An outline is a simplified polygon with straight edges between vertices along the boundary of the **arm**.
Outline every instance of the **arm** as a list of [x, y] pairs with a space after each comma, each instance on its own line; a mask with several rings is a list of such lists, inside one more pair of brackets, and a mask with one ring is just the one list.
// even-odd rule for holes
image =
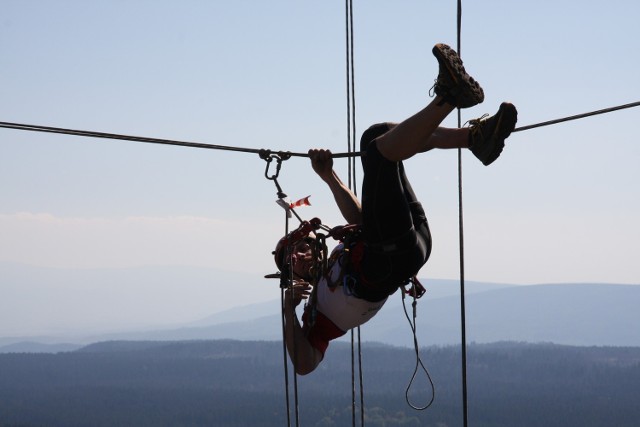
[[310, 285], [305, 282], [295, 282], [292, 289], [288, 289], [285, 293], [284, 307], [285, 321], [285, 340], [288, 353], [297, 374], [305, 375], [313, 371], [319, 364], [323, 357], [320, 351], [313, 347], [307, 339], [301, 327], [295, 312], [295, 308], [302, 300], [308, 297], [310, 289]]
[[346, 221], [351, 224], [360, 224], [362, 221], [362, 214], [360, 202], [350, 189], [344, 184], [333, 169], [333, 159], [329, 150], [323, 150], [311, 149], [309, 153], [313, 169], [329, 187], [333, 195], [337, 205]]

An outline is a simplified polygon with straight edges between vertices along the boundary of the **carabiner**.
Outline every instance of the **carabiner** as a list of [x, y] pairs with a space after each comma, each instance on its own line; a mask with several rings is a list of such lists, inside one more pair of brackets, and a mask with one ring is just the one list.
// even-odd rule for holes
[[[265, 170], [265, 177], [269, 180], [275, 180], [278, 178], [282, 164], [282, 159], [279, 155], [275, 154], [271, 154], [263, 159], [267, 162]], [[271, 163], [274, 160], [276, 160], [276, 169], [274, 174], [270, 175], [269, 174]]]

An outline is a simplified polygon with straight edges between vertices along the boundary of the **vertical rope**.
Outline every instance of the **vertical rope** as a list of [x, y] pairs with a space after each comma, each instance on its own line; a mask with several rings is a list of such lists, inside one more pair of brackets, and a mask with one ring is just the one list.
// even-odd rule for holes
[[[351, 153], [357, 151], [356, 143], [357, 139], [356, 124], [356, 113], [355, 90], [354, 41], [353, 10], [353, 4], [352, 0], [349, 0], [349, 5], [350, 51], [350, 63], [351, 85], [351, 114], [352, 130], [351, 147], [348, 151]], [[352, 178], [353, 178], [351, 190], [357, 195], [356, 172], [356, 163], [357, 159], [354, 157], [350, 157]]]
[[[345, 0], [345, 35], [346, 51], [347, 115], [347, 143], [348, 153], [356, 152], [356, 134], [355, 91], [354, 40], [353, 11], [353, 4], [352, 0]], [[360, 399], [360, 423], [364, 427], [364, 393], [362, 364], [361, 341], [361, 330], [359, 326], [357, 329], [357, 343]], [[354, 332], [352, 328], [351, 333], [351, 361], [352, 371], [351, 375], [352, 385], [352, 425], [356, 427], [356, 398], [355, 375], [355, 343]], [[351, 155], [348, 159], [348, 188], [357, 196], [356, 183], [356, 157]]]
[[[287, 414], [287, 426], [291, 427], [291, 406], [289, 392], [289, 374], [286, 341], [285, 300], [285, 290], [284, 281], [288, 280], [287, 286], [292, 286], [292, 277], [285, 278], [281, 276], [281, 312], [282, 322], [283, 344], [284, 365], [286, 406]], [[297, 378], [294, 365], [294, 393], [296, 427], [299, 425], [298, 412], [298, 401]], [[287, 235], [289, 231], [289, 219], [287, 214], [285, 211], [285, 235]], [[294, 339], [294, 364], [295, 364], [297, 350]], [[281, 274], [284, 275], [286, 271], [282, 271]], [[293, 299], [293, 294], [291, 296]]]
[[355, 376], [355, 354], [354, 333], [354, 329], [351, 329], [350, 333], [351, 341], [351, 383], [352, 399], [351, 403], [352, 409], [352, 426], [355, 427], [356, 425], [356, 399]]
[[360, 413], [361, 419], [361, 426], [365, 426], [364, 415], [365, 415], [364, 410], [364, 398], [363, 375], [362, 363], [361, 340], [361, 330], [359, 326], [357, 329], [358, 359], [359, 373], [360, 395], [360, 403], [361, 409]]
[[[293, 377], [294, 399], [294, 407], [295, 423], [296, 427], [300, 427], [299, 414], [299, 407], [298, 384], [298, 378], [297, 373], [295, 369], [295, 365], [298, 359], [298, 350], [297, 341], [294, 337], [293, 342]], [[289, 278], [288, 276], [288, 286], [293, 287], [294, 282], [293, 275], [293, 271], [291, 266], [288, 269]], [[285, 231], [286, 236], [289, 232], [289, 216], [285, 211], [286, 222]], [[293, 308], [294, 295], [292, 291], [290, 294]], [[292, 255], [290, 250], [287, 255], [291, 258]], [[288, 265], [292, 266], [293, 264], [290, 259]]]
[[285, 398], [286, 404], [287, 422], [287, 426], [290, 427], [291, 425], [290, 410], [289, 387], [288, 361], [287, 359], [286, 336], [285, 313], [284, 301], [285, 295], [285, 289], [281, 286], [281, 312], [282, 330], [283, 338], [282, 342], [283, 346], [284, 368], [285, 386]]
[[[462, 380], [462, 388], [463, 422], [464, 427], [468, 427], [468, 412], [467, 369], [466, 322], [465, 289], [464, 241], [463, 201], [462, 159], [462, 149], [458, 147], [458, 192], [459, 214], [459, 240], [460, 278], [460, 299], [461, 321], [461, 358]], [[462, 16], [462, 0], [457, 0], [457, 51], [461, 57], [461, 38]], [[461, 111], [458, 107], [458, 128], [462, 127]]]
[[[300, 427], [299, 414], [299, 408], [298, 385], [298, 376], [295, 368], [298, 358], [298, 350], [297, 341], [294, 337], [293, 342], [293, 348], [294, 360], [293, 364], [294, 372], [294, 401], [295, 419], [295, 423], [296, 427]], [[289, 269], [289, 276], [288, 285], [292, 288], [294, 283], [293, 278], [293, 271], [291, 267]], [[294, 299], [294, 295], [293, 292], [290, 292], [292, 304]], [[293, 262], [289, 262], [290, 267]], [[293, 317], [296, 317], [295, 312]], [[294, 323], [297, 320], [293, 319]], [[288, 216], [287, 219], [288, 222]], [[287, 232], [288, 235], [288, 229]], [[295, 308], [292, 309], [295, 310]]]
[[[347, 146], [348, 152], [351, 152], [352, 142], [352, 117], [351, 112], [352, 108], [351, 103], [351, 89], [352, 83], [351, 66], [352, 52], [351, 35], [352, 37], [350, 16], [352, 16], [351, 11], [351, 0], [345, 0], [345, 47], [346, 85], [346, 107], [347, 129]], [[348, 187], [352, 188], [353, 163], [349, 157], [348, 162]]]

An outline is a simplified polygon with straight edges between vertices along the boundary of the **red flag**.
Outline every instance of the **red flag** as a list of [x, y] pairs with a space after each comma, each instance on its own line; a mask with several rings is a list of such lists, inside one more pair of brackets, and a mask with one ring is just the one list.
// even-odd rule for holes
[[290, 203], [290, 208], [292, 209], [304, 206], [311, 206], [311, 204], [309, 200], [310, 196], [308, 196], [304, 198], [292, 203]]

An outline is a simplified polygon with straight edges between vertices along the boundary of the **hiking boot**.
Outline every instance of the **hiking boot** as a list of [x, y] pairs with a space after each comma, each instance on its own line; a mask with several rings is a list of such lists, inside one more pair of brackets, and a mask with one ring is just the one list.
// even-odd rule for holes
[[436, 44], [432, 51], [439, 63], [439, 72], [438, 77], [433, 87], [435, 94], [441, 96], [445, 102], [458, 108], [468, 108], [483, 102], [484, 98], [484, 94], [480, 84], [470, 76], [466, 72], [461, 59], [455, 51], [446, 44]]
[[517, 121], [517, 112], [516, 108], [513, 104], [504, 102], [500, 106], [498, 111], [494, 116], [488, 117], [485, 116], [469, 121], [470, 126], [469, 131], [469, 149], [486, 167], [498, 158], [504, 147], [504, 142], [514, 129]]

